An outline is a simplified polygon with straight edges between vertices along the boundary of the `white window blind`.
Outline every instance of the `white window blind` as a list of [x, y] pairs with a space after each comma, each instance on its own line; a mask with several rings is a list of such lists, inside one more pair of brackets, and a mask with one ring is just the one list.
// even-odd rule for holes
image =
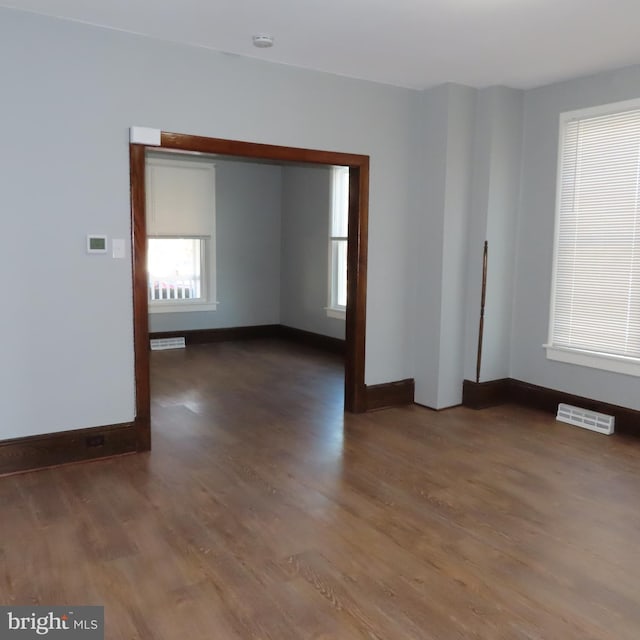
[[584, 117], [569, 117], [563, 122], [561, 138], [553, 293], [549, 347], [587, 352], [615, 359], [636, 359], [640, 357], [640, 107], [620, 112]]

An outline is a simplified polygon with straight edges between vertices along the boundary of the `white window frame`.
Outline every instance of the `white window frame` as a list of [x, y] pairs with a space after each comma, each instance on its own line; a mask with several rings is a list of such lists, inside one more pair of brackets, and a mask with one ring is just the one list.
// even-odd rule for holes
[[[344, 173], [349, 181], [349, 168], [344, 166], [334, 166], [331, 170], [331, 204], [329, 212], [328, 257], [328, 303], [325, 309], [328, 317], [345, 320], [346, 314], [346, 305], [340, 305], [337, 301], [336, 282], [338, 275], [333, 268], [334, 263], [333, 258], [333, 245], [334, 241], [344, 242], [348, 245], [348, 236], [340, 236], [334, 235], [333, 223], [334, 213], [337, 207], [343, 206], [339, 201], [340, 194], [337, 185], [338, 180], [344, 179]], [[346, 214], [348, 219], [348, 202]]]
[[[163, 313], [175, 313], [205, 311], [216, 311], [219, 303], [216, 299], [216, 248], [215, 244], [216, 221], [215, 198], [215, 164], [209, 159], [188, 158], [181, 154], [162, 153], [147, 156], [147, 187], [148, 191], [147, 202], [147, 241], [151, 238], [200, 239], [203, 243], [201, 250], [201, 299], [151, 300], [149, 293], [149, 278], [147, 273], [147, 290], [148, 310], [150, 314]], [[209, 224], [206, 229], [202, 228], [202, 233], [182, 233], [179, 220], [169, 233], [154, 233], [149, 229], [154, 216], [153, 202], [149, 195], [153, 188], [153, 172], [149, 169], [155, 167], [166, 167], [191, 168], [201, 170], [205, 170], [210, 173], [213, 189], [212, 209]]]
[[[555, 218], [552, 279], [547, 343], [543, 345], [546, 351], [546, 357], [550, 360], [634, 376], [640, 376], [640, 358], [599, 352], [555, 345], [553, 332], [554, 328], [559, 245], [561, 201], [562, 197], [562, 178], [563, 170], [562, 161], [565, 138], [566, 126], [568, 122], [580, 119], [610, 115], [632, 110], [640, 109], [640, 99], [634, 99], [595, 107], [571, 111], [560, 114], [556, 191]], [[640, 248], [640, 239], [637, 246]]]

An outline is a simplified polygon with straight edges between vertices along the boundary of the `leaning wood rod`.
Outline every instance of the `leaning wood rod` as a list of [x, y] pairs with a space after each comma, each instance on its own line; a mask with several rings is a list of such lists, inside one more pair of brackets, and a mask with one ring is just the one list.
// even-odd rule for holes
[[483, 334], [484, 328], [484, 316], [486, 295], [487, 273], [488, 251], [488, 241], [485, 240], [484, 244], [483, 255], [482, 283], [479, 327], [477, 356], [476, 375], [476, 382], [479, 383], [482, 355]]

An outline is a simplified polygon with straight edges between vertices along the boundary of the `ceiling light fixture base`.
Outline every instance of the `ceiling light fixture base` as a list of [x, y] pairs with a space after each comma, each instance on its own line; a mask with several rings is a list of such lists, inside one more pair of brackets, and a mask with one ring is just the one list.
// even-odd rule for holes
[[253, 45], [258, 48], [267, 48], [272, 47], [274, 43], [274, 39], [272, 36], [265, 34], [258, 34], [253, 36]]

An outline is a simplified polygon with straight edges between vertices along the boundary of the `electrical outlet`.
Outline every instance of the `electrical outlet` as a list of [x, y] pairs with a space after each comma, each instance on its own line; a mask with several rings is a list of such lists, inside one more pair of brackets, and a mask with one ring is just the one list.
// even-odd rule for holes
[[104, 446], [105, 440], [104, 435], [95, 435], [93, 436], [88, 436], [86, 439], [86, 447], [97, 447]]

